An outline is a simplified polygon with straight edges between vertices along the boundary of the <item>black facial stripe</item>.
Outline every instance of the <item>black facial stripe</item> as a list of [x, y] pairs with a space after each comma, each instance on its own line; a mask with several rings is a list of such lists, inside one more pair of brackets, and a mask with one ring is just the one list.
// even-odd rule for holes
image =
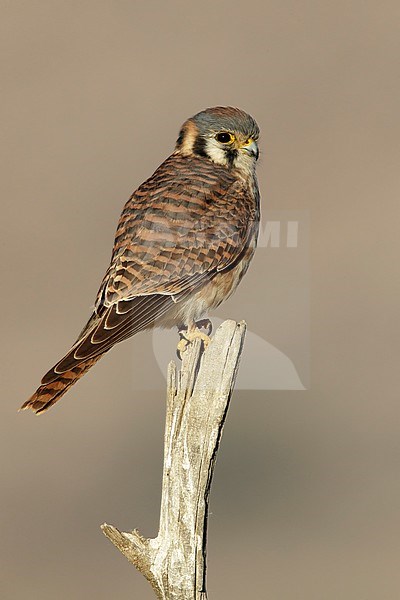
[[238, 151], [235, 149], [227, 149], [226, 152], [227, 159], [229, 167], [232, 167], [234, 163], [234, 162], [238, 155]]
[[179, 136], [176, 143], [176, 147], [179, 149], [182, 145], [185, 136], [185, 132], [183, 127], [180, 131]]
[[209, 157], [208, 156], [206, 152], [206, 141], [201, 135], [197, 136], [197, 137], [193, 146], [193, 153], [199, 156], [205, 157]]

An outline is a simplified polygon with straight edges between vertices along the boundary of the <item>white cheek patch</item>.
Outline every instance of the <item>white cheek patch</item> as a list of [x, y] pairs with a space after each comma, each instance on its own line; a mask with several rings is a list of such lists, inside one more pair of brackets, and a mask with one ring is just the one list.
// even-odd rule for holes
[[255, 164], [255, 160], [253, 156], [251, 156], [248, 152], [244, 151], [239, 151], [234, 163], [234, 166], [239, 169], [245, 171], [249, 171], [254, 168]]
[[217, 141], [213, 139], [208, 139], [206, 143], [206, 152], [210, 159], [214, 162], [221, 165], [227, 165], [227, 158], [226, 153], [224, 149], [220, 147]]
[[[228, 166], [229, 162], [227, 154], [227, 147], [221, 147], [217, 141], [213, 138], [206, 140], [205, 150], [209, 158], [215, 163], [224, 166]], [[255, 161], [254, 157], [244, 150], [239, 149], [233, 162], [232, 166], [246, 175], [254, 171], [255, 167]]]

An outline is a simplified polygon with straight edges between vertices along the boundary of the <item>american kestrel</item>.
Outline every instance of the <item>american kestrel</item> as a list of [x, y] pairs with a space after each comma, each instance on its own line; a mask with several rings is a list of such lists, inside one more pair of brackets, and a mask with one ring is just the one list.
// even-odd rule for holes
[[254, 119], [238, 108], [216, 107], [207, 109], [188, 119], [181, 128], [174, 152], [161, 164], [151, 177], [136, 190], [125, 205], [119, 221], [110, 265], [101, 284], [91, 317], [69, 352], [44, 376], [38, 389], [22, 408], [31, 408], [36, 414], [47, 410], [115, 344], [143, 330], [157, 326], [166, 327], [178, 326], [184, 339], [191, 340], [198, 330], [196, 322], [233, 293], [248, 267], [256, 246], [260, 216], [258, 187], [255, 170], [258, 153], [259, 128]]

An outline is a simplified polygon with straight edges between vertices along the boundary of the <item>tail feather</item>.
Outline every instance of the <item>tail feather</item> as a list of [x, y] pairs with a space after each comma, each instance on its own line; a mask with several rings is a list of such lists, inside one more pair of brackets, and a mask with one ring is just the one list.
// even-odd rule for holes
[[37, 414], [44, 412], [56, 403], [69, 389], [73, 384], [77, 381], [101, 358], [102, 354], [79, 363], [69, 370], [59, 375], [49, 383], [45, 383], [39, 386], [35, 393], [22, 405], [20, 410], [31, 409]]
[[66, 355], [51, 369], [44, 376], [39, 387], [33, 395], [22, 405], [21, 410], [30, 408], [37, 414], [44, 412], [59, 400], [69, 389], [78, 380], [113, 346], [140, 331], [153, 326], [157, 319], [174, 306], [174, 300], [168, 295], [155, 294], [146, 296], [138, 296], [131, 300], [122, 300], [108, 307], [102, 307], [100, 313], [94, 312], [82, 331], [78, 339]]

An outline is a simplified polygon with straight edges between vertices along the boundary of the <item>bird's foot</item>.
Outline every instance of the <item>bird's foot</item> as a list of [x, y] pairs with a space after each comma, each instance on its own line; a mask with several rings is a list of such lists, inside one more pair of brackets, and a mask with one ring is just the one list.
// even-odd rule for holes
[[[182, 360], [182, 355], [187, 349], [187, 347], [197, 339], [201, 340], [203, 349], [206, 349], [211, 341], [209, 336], [212, 330], [212, 325], [210, 319], [205, 319], [197, 322], [194, 326], [187, 329], [179, 329], [178, 331], [181, 338], [177, 346], [177, 355], [180, 360]], [[206, 329], [206, 333], [200, 330], [204, 328]]]

